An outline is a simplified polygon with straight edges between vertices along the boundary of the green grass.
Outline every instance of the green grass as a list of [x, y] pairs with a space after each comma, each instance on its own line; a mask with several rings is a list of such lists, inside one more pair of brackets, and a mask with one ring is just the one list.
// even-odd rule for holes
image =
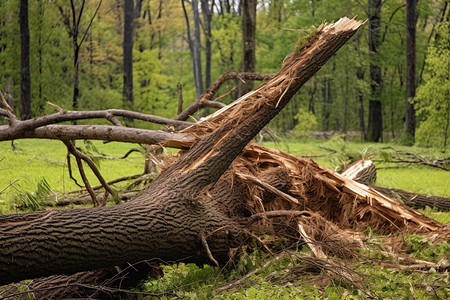
[[[7, 201], [21, 190], [30, 192], [34, 192], [37, 188], [38, 183], [43, 177], [54, 191], [66, 192], [80, 188], [69, 178], [66, 158], [67, 152], [65, 145], [61, 142], [49, 140], [19, 140], [14, 142], [16, 149], [13, 150], [10, 142], [0, 142], [0, 171], [2, 175], [0, 178], [0, 192], [11, 183], [16, 182], [0, 195], [0, 212], [8, 212]], [[143, 172], [144, 160], [144, 156], [140, 153], [134, 152], [125, 160], [116, 160], [102, 159], [99, 164], [101, 173], [107, 181], [124, 176], [137, 174]], [[122, 157], [130, 148], [139, 148], [140, 146], [132, 144], [120, 143], [110, 143], [104, 144], [100, 141], [94, 141], [93, 143], [98, 150], [108, 156], [117, 157]], [[99, 184], [98, 180], [88, 167], [84, 167], [92, 186]], [[80, 184], [82, 183], [74, 158], [72, 157], [71, 162], [73, 170], [73, 175]], [[80, 147], [85, 147], [84, 142], [80, 141], [76, 145]]]

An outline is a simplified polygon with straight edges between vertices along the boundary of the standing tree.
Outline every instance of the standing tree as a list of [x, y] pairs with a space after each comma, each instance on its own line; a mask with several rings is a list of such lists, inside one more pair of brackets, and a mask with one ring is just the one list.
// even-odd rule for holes
[[132, 109], [134, 104], [133, 89], [133, 53], [134, 37], [136, 22], [135, 24], [135, 19], [139, 16], [140, 12], [141, 2], [140, 0], [125, 0], [124, 6], [124, 10], [123, 53], [123, 104], [124, 108], [128, 109]]
[[414, 143], [416, 122], [414, 100], [416, 89], [416, 27], [417, 15], [416, 8], [417, 0], [406, 0], [406, 68], [406, 113], [405, 117], [406, 137], [407, 143]]
[[209, 5], [208, 0], [201, 0], [201, 5], [203, 16], [204, 24], [205, 46], [205, 86], [208, 87], [211, 85], [211, 42], [212, 36], [211, 29], [212, 13], [213, 9], [214, 1], [211, 2], [211, 8]]
[[199, 99], [203, 92], [203, 84], [201, 62], [201, 57], [200, 50], [201, 46], [200, 43], [200, 18], [198, 8], [198, 0], [193, 0], [191, 4], [192, 9], [193, 13], [194, 31], [194, 36], [192, 39], [190, 28], [190, 23], [185, 5], [185, 1], [181, 0], [182, 4], [186, 22], [187, 30], [187, 34], [189, 47], [193, 70], [194, 79], [196, 94], [197, 99]]
[[419, 86], [417, 96], [417, 104], [418, 114], [423, 117], [417, 132], [418, 140], [429, 145], [439, 145], [446, 149], [449, 143], [450, 133], [450, 67], [450, 22], [447, 15], [447, 20], [436, 25], [436, 35], [434, 43], [429, 47], [426, 62], [426, 71], [424, 74], [424, 83]]
[[31, 118], [31, 90], [30, 67], [30, 38], [28, 22], [28, 0], [20, 0], [20, 9], [19, 13], [20, 33], [21, 53], [20, 66], [21, 82], [20, 97], [20, 116], [22, 120], [29, 119]]
[[371, 90], [369, 104], [369, 116], [367, 137], [368, 141], [377, 142], [382, 138], [382, 103], [380, 98], [381, 94], [382, 77], [381, 76], [381, 68], [378, 61], [379, 57], [378, 51], [380, 44], [380, 29], [381, 31], [380, 16], [382, 1], [380, 0], [369, 0], [369, 42], [370, 64], [370, 68]]
[[[249, 0], [247, 1], [241, 1], [242, 17], [243, 50], [242, 60], [241, 71], [246, 72], [254, 72], [255, 70], [256, 57], [255, 56], [255, 50], [256, 42], [255, 44], [256, 24], [256, 10], [257, 0]], [[239, 94], [243, 95], [247, 93], [252, 89], [253, 85], [253, 81], [247, 81], [244, 83], [240, 84]]]
[[74, 51], [73, 60], [73, 86], [72, 109], [77, 110], [78, 109], [79, 87], [79, 64], [80, 50], [82, 45], [86, 38], [90, 28], [94, 19], [97, 14], [102, 2], [102, 0], [99, 1], [96, 9], [90, 20], [88, 25], [81, 37], [81, 39], [79, 39], [81, 31], [81, 22], [82, 18], [85, 8], [86, 0], [82, 0], [80, 4], [78, 10], [74, 0], [70, 0], [70, 9], [68, 10], [60, 4], [58, 4], [58, 8], [61, 14], [63, 22], [68, 30], [69, 35], [72, 39], [73, 53]]

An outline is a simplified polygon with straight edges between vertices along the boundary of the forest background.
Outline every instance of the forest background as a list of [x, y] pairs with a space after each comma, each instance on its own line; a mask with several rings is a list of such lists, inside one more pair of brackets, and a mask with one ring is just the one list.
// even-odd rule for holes
[[[197, 99], [211, 83], [228, 70], [252, 71], [264, 74], [275, 73], [300, 36], [306, 36], [324, 21], [334, 21], [345, 15], [369, 20], [365, 27], [348, 43], [315, 75], [271, 124], [270, 128], [280, 136], [299, 137], [316, 130], [349, 132], [356, 131], [361, 140], [376, 141], [398, 140], [404, 143], [438, 147], [444, 151], [449, 148], [450, 120], [450, 51], [449, 0], [418, 1], [414, 0], [352, 0], [348, 1], [314, 0], [275, 0], [271, 1], [205, 0], [180, 1], [176, 0], [89, 0], [53, 1], [1, 0], [0, 5], [0, 87], [9, 103], [23, 119], [53, 113], [56, 109], [45, 102], [51, 102], [67, 110], [91, 110], [122, 108], [170, 118], [176, 118], [180, 85], [185, 106]], [[254, 67], [246, 65], [244, 46], [254, 44]], [[257, 19], [250, 23], [256, 33], [249, 44], [242, 41], [249, 37], [244, 18]], [[246, 89], [241, 86], [219, 101], [229, 103]], [[240, 83], [238, 79], [224, 85], [218, 95], [225, 94]], [[255, 7], [254, 13], [243, 13], [246, 6]], [[136, 125], [148, 128], [155, 126], [135, 121]], [[411, 45], [411, 34], [414, 29], [415, 44]], [[411, 17], [408, 27], [407, 8]]]

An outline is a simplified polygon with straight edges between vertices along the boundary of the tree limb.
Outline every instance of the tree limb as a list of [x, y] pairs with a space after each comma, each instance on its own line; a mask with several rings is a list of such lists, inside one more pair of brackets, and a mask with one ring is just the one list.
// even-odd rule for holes
[[208, 104], [211, 104], [211, 102], [205, 102], [205, 100], [211, 100], [214, 95], [225, 82], [232, 79], [249, 80], [257, 80], [261, 81], [270, 80], [274, 75], [264, 75], [256, 73], [244, 72], [236, 72], [230, 70], [219, 77], [204, 93], [200, 98], [195, 101], [176, 117], [176, 120], [186, 120], [198, 110]]

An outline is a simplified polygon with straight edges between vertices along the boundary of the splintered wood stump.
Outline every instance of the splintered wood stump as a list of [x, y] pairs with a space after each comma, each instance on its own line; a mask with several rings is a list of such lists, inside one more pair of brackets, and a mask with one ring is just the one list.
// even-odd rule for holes
[[[248, 230], [254, 223], [254, 215], [278, 207], [302, 210], [317, 200], [324, 201], [335, 211], [314, 217], [311, 211], [308, 221], [326, 220], [317, 225], [336, 222], [344, 227], [356, 229], [358, 224], [371, 224], [383, 228], [392, 223], [397, 228], [409, 226], [431, 230], [439, 229], [441, 225], [412, 212], [396, 208], [394, 203], [366, 187], [316, 165], [283, 153], [251, 145], [245, 148], [256, 134], [284, 107], [301, 86], [323, 66], [328, 59], [353, 35], [363, 22], [343, 18], [336, 23], [320, 26], [315, 35], [304, 44], [299, 46], [286, 58], [282, 68], [272, 79], [207, 119], [188, 128], [166, 140], [167, 144], [185, 149], [176, 161], [165, 170], [146, 188], [126, 203], [114, 206], [80, 209], [47, 211], [28, 214], [0, 216], [0, 284], [56, 274], [69, 274], [149, 260], [165, 262], [226, 263], [236, 255], [236, 249], [246, 241]], [[239, 179], [236, 173], [258, 176], [260, 172], [281, 174], [264, 180], [264, 184], [276, 187], [297, 200], [298, 204], [289, 202], [280, 206], [278, 200], [283, 194], [274, 195], [261, 190], [243, 176]], [[344, 222], [338, 209], [341, 202], [345, 204]], [[289, 184], [280, 184], [278, 179], [284, 176]], [[257, 224], [263, 230], [266, 219]], [[304, 233], [309, 234], [309, 229], [302, 225]], [[372, 203], [379, 203], [381, 208], [374, 207]], [[393, 215], [400, 212], [400, 217]]]

